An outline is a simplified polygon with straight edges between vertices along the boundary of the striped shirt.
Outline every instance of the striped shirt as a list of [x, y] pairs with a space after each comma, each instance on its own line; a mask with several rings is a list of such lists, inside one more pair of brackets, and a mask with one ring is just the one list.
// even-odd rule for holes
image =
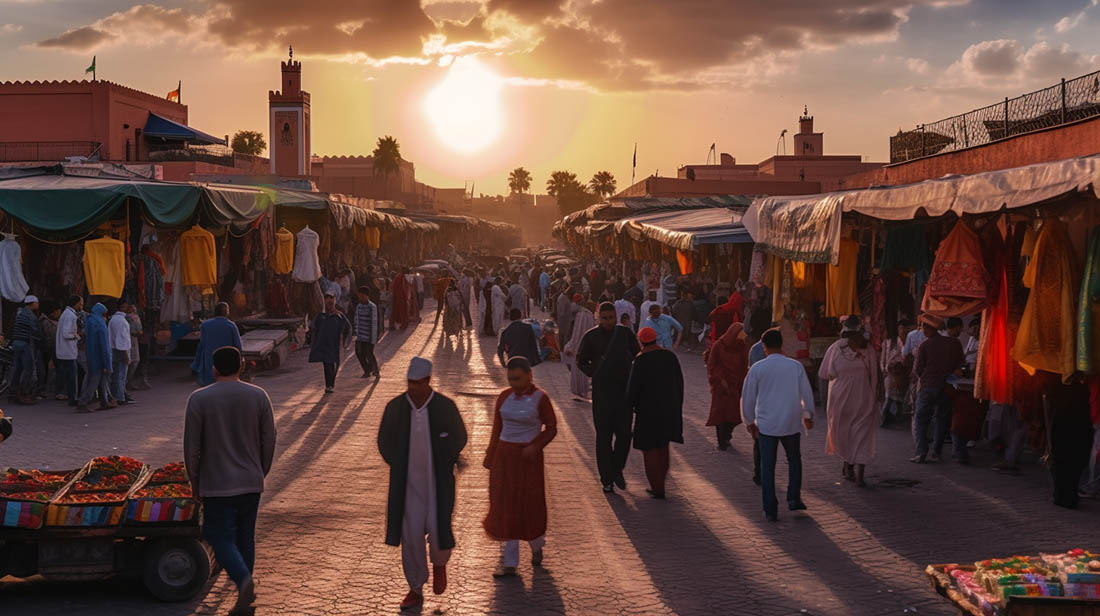
[[355, 334], [355, 341], [376, 344], [378, 340], [378, 326], [377, 310], [375, 304], [369, 301], [366, 303], [360, 303], [356, 306], [354, 322]]
[[19, 308], [14, 324], [12, 338], [15, 341], [31, 342], [40, 338], [39, 331], [39, 324], [37, 318], [32, 310], [24, 306]]

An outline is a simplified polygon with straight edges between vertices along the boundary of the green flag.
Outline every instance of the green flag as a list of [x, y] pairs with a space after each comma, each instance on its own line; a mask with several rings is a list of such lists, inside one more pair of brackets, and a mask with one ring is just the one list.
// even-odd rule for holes
[[89, 72], [93, 73], [93, 80], [95, 80], [96, 62], [96, 58], [97, 57], [93, 56], [93, 60], [90, 66], [86, 69], [85, 74]]

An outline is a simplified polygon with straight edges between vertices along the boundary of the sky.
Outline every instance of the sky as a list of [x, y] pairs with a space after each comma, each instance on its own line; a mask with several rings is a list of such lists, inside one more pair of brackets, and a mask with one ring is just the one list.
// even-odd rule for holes
[[302, 85], [312, 96], [312, 146], [317, 156], [369, 154], [379, 136], [394, 135], [420, 180], [439, 187], [475, 186], [476, 193], [506, 193], [508, 171], [521, 165], [531, 172], [539, 192], [552, 170], [569, 170], [585, 181], [601, 169], [614, 173], [621, 189], [630, 184], [633, 150], [637, 142], [637, 179], [656, 173], [673, 177], [680, 165], [705, 163], [711, 143], [746, 164], [775, 155], [781, 130], [795, 133], [804, 104], [825, 136], [826, 154], [860, 154], [868, 161], [886, 161], [891, 134], [1100, 69], [1100, 7], [1097, 0], [419, 0], [169, 0], [139, 3], [116, 0], [0, 0], [0, 81], [81, 79], [94, 54], [99, 77], [162, 96], [181, 82], [190, 125], [217, 136], [243, 129], [267, 132], [267, 91], [280, 88], [279, 64], [291, 46], [303, 66]]

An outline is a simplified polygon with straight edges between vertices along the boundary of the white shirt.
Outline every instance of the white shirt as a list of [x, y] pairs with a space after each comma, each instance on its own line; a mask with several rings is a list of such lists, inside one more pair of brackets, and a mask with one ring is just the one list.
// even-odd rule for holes
[[125, 316], [121, 311], [116, 311], [109, 320], [108, 325], [108, 334], [112, 350], [125, 351], [129, 351], [131, 347], [130, 325]]
[[623, 315], [626, 314], [630, 316], [630, 321], [632, 325], [637, 322], [634, 303], [624, 299], [619, 299], [614, 302], [614, 304], [616, 311], [616, 323], [621, 324]]
[[539, 406], [544, 395], [542, 391], [537, 390], [530, 395], [517, 396], [513, 391], [502, 404], [500, 410], [502, 422], [501, 432], [499, 437], [501, 441], [513, 443], [529, 443], [540, 435], [542, 427], [542, 420], [539, 413]]
[[66, 307], [60, 316], [57, 330], [55, 338], [56, 348], [56, 357], [60, 360], [76, 360], [78, 356], [78, 321], [79, 317], [72, 307]]
[[659, 302], [652, 300], [646, 300], [642, 303], [641, 310], [641, 314], [643, 318], [649, 318], [650, 314], [649, 310], [650, 306], [655, 305], [661, 306]]
[[[406, 506], [426, 506], [429, 512], [434, 512], [435, 502], [435, 486], [433, 469], [429, 418], [427, 408], [434, 396], [434, 390], [421, 407], [417, 407], [410, 397], [406, 396], [411, 408], [410, 434], [406, 491]], [[428, 517], [434, 518], [434, 513]]]
[[468, 276], [463, 275], [458, 282], [458, 287], [464, 301], [468, 303], [472, 294], [473, 280]]
[[803, 417], [812, 419], [815, 408], [812, 390], [804, 368], [799, 362], [776, 352], [753, 364], [746, 377], [742, 391], [742, 417], [745, 424], [756, 424], [762, 434], [777, 437], [800, 433], [802, 428], [801, 421]]

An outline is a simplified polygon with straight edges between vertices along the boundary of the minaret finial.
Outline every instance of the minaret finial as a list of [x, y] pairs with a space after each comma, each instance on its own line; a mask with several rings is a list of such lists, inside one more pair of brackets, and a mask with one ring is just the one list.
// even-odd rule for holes
[[289, 47], [289, 57], [292, 61], [293, 57], [293, 48], [291, 44]]

